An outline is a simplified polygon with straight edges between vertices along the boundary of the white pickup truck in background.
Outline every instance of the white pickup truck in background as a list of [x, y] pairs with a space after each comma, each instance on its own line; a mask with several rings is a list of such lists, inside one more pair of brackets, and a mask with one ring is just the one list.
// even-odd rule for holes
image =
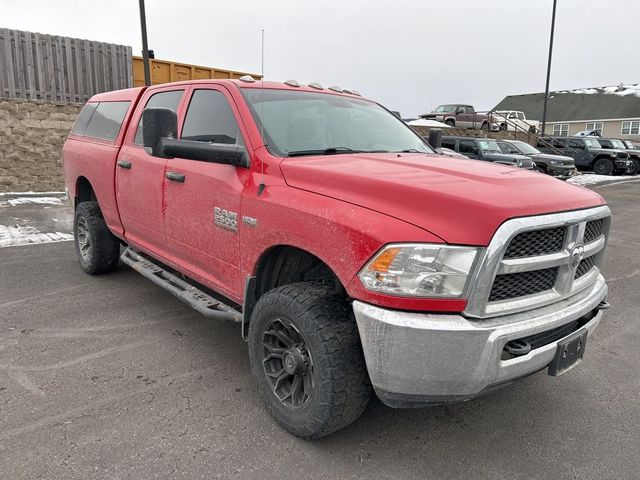
[[540, 122], [537, 120], [531, 120], [526, 118], [524, 112], [520, 111], [515, 111], [502, 110], [491, 112], [492, 122], [497, 124], [500, 126], [500, 130], [515, 131], [513, 130], [538, 132], [540, 127]]

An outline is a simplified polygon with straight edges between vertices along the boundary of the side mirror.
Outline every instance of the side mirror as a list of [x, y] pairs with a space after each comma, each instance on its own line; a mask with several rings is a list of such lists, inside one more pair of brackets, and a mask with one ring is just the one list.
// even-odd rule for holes
[[432, 129], [429, 131], [428, 142], [435, 150], [442, 148], [442, 137], [443, 131], [440, 129]]
[[143, 123], [143, 146], [151, 148], [151, 155], [156, 157], [167, 158], [162, 149], [162, 139], [169, 138], [175, 139], [177, 136], [177, 114], [172, 110], [164, 108], [150, 108], [143, 111], [142, 117]]
[[164, 108], [150, 108], [143, 111], [143, 146], [151, 148], [151, 155], [162, 158], [179, 158], [231, 165], [246, 168], [250, 166], [249, 157], [245, 147], [241, 145], [177, 139], [177, 116], [174, 111]]

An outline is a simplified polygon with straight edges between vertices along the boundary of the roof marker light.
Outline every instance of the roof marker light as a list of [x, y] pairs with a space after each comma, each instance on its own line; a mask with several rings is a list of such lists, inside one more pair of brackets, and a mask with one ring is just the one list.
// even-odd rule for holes
[[324, 90], [324, 88], [321, 84], [314, 82], [308, 85], [309, 87], [320, 90]]
[[292, 79], [284, 82], [287, 85], [293, 87], [300, 87], [300, 85], [298, 81]]
[[344, 92], [343, 91], [343, 89], [341, 87], [337, 86], [330, 86], [329, 89], [330, 90], [340, 93]]
[[255, 79], [250, 75], [244, 75], [239, 78], [240, 82], [241, 81], [249, 83], [254, 83], [255, 81]]

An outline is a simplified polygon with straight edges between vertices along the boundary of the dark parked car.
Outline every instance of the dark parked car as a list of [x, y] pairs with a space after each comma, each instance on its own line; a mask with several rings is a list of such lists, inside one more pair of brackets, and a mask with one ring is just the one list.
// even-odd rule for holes
[[598, 141], [602, 147], [606, 149], [625, 150], [629, 155], [632, 163], [628, 170], [627, 169], [627, 174], [631, 175], [635, 175], [640, 173], [640, 150], [633, 149], [628, 147], [625, 142], [619, 139], [612, 139], [598, 138]]
[[450, 136], [443, 136], [441, 146], [462, 154], [469, 158], [493, 162], [522, 168], [531, 169], [535, 169], [535, 163], [530, 157], [517, 154], [503, 154], [497, 143], [494, 139], [486, 138], [456, 137]]
[[629, 154], [624, 150], [614, 150], [602, 148], [597, 137], [590, 137], [549, 137], [541, 138], [538, 143], [537, 148], [544, 153], [555, 153], [560, 150], [564, 155], [572, 157], [577, 168], [581, 170], [590, 170], [600, 175], [622, 174], [626, 173], [631, 163], [629, 159]]
[[563, 156], [543, 153], [526, 142], [515, 140], [498, 140], [497, 143], [504, 154], [521, 154], [530, 157], [535, 163], [537, 168], [542, 172], [560, 179], [566, 180], [577, 173], [573, 158], [567, 156]]

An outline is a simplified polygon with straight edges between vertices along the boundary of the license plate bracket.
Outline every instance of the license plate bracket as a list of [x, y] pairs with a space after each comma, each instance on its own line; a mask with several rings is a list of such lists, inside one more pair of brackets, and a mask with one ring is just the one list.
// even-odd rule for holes
[[575, 332], [569, 336], [558, 342], [555, 356], [548, 368], [548, 374], [552, 376], [557, 376], [562, 374], [577, 365], [582, 360], [586, 345], [588, 330], [584, 328]]

